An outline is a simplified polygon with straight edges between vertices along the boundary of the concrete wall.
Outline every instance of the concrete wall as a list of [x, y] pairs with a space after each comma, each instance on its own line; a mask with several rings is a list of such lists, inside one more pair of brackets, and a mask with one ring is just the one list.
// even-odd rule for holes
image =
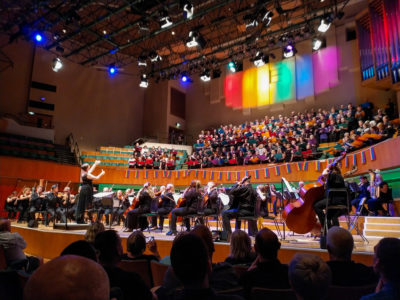
[[[58, 86], [56, 93], [33, 89], [29, 89], [30, 76], [33, 54], [33, 45], [23, 40], [1, 48], [4, 52], [14, 63], [14, 67], [0, 73], [0, 113], [18, 114], [27, 112], [26, 107], [29, 92], [31, 100], [39, 100], [42, 95], [46, 98], [46, 102], [55, 104], [53, 124], [55, 128], [55, 143], [63, 143], [68, 134], [72, 132], [79, 144], [81, 150], [93, 150], [102, 145], [124, 146], [142, 135], [143, 121], [142, 115], [144, 94], [143, 89], [139, 88], [139, 79], [136, 66], [130, 66], [122, 72], [110, 78], [107, 72], [93, 67], [86, 67], [64, 60], [64, 66], [57, 74], [51, 70], [51, 63], [55, 55], [37, 47], [33, 62], [32, 80]], [[122, 74], [127, 73], [131, 75]]]

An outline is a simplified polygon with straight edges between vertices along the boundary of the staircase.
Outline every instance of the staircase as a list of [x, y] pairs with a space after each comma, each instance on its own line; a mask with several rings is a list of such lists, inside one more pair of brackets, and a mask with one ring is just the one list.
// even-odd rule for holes
[[66, 146], [60, 145], [54, 145], [54, 148], [56, 160], [59, 163], [76, 165], [78, 163], [77, 162], [74, 155]]
[[364, 228], [364, 234], [367, 238], [372, 237], [393, 237], [400, 238], [400, 217], [365, 217]]

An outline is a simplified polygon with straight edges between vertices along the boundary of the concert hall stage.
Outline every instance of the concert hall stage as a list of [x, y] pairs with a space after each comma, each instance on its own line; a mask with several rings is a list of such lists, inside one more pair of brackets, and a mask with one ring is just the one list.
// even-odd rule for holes
[[[24, 238], [27, 243], [26, 253], [43, 257], [45, 259], [51, 259], [58, 256], [65, 247], [74, 241], [84, 239], [85, 230], [67, 230], [55, 229], [41, 225], [37, 228], [28, 228], [26, 224], [19, 224], [12, 222], [12, 232], [19, 232]], [[291, 231], [286, 231], [286, 239], [281, 241], [282, 245], [279, 255], [279, 259], [284, 263], [288, 263], [296, 252], [311, 253], [321, 256], [325, 261], [329, 258], [326, 250], [320, 250], [319, 241], [306, 235], [293, 235]], [[353, 260], [364, 264], [371, 265], [373, 260], [373, 248], [381, 238], [368, 238], [369, 243], [364, 242], [359, 235], [354, 235], [355, 245]], [[152, 236], [156, 239], [160, 255], [162, 257], [169, 255], [172, 243], [174, 237], [166, 236], [167, 229], [161, 233], [158, 231], [144, 232], [145, 236]], [[219, 262], [224, 260], [229, 254], [229, 244], [225, 242], [215, 242], [215, 252], [213, 258], [214, 262]], [[121, 226], [113, 226], [113, 229], [117, 231], [121, 237], [124, 250], [126, 252], [126, 240], [130, 233], [123, 232]]]

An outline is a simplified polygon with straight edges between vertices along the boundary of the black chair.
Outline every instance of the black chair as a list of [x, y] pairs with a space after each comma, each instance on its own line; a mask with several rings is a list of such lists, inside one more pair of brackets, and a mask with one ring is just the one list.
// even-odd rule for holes
[[[346, 215], [348, 230], [350, 227], [349, 204], [350, 200], [349, 201], [349, 196], [348, 189], [346, 188], [332, 188], [328, 190], [327, 191], [327, 196], [328, 200], [326, 205], [325, 212], [324, 233], [326, 234], [328, 230], [328, 217], [329, 211], [339, 211], [341, 216], [342, 215]], [[346, 198], [346, 203], [344, 204], [334, 204], [332, 203], [335, 197], [342, 197]]]

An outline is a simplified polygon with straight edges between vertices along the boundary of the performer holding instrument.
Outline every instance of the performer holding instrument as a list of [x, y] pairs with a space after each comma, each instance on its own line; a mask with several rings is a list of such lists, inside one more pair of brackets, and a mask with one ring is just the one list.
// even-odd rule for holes
[[76, 211], [76, 221], [81, 224], [85, 223], [84, 220], [84, 212], [88, 205], [92, 203], [93, 197], [93, 186], [92, 181], [101, 178], [105, 173], [103, 169], [100, 174], [96, 176], [92, 174], [96, 168], [101, 162], [97, 159], [92, 166], [86, 163], [81, 166], [81, 172], [82, 186], [81, 190], [79, 194], [79, 200], [77, 204]]
[[39, 185], [36, 187], [36, 191], [32, 192], [31, 199], [29, 209], [28, 226], [30, 227], [34, 227], [35, 225], [35, 213], [42, 210], [43, 205], [45, 196], [43, 192], [43, 186]]
[[[127, 214], [126, 224], [127, 230], [126, 228], [125, 232], [131, 232], [138, 227], [138, 219], [142, 214], [149, 213], [152, 200], [155, 196], [150, 182], [146, 182], [143, 187], [138, 193], [137, 197], [133, 202]], [[143, 230], [147, 227], [147, 219], [140, 223], [140, 229]]]
[[212, 215], [217, 213], [218, 211], [218, 204], [219, 200], [218, 195], [218, 190], [215, 182], [210, 181], [212, 182], [208, 182], [207, 187], [207, 189], [204, 196], [204, 208], [203, 212], [204, 216]]
[[[183, 195], [184, 201], [181, 201], [182, 205], [178, 203], [178, 207], [172, 210], [171, 215], [170, 230], [166, 235], [176, 235], [177, 233], [176, 225], [178, 216], [183, 217], [192, 214], [196, 214], [198, 210], [198, 206], [201, 196], [200, 190], [201, 186], [200, 181], [196, 180], [193, 180], [190, 185], [185, 191]], [[188, 232], [190, 229], [190, 220], [186, 218], [185, 217], [184, 221]]]
[[17, 208], [15, 204], [17, 199], [18, 199], [18, 195], [16, 190], [14, 190], [7, 198], [5, 204], [5, 209], [8, 213], [8, 219], [15, 219], [17, 215]]
[[29, 187], [25, 187], [24, 189], [23, 187], [22, 195], [21, 195], [16, 199], [14, 203], [17, 208], [18, 213], [19, 211], [18, 218], [18, 223], [22, 223], [22, 221], [27, 220], [27, 215], [29, 204], [29, 203], [31, 196], [31, 190]]
[[157, 227], [157, 217], [152, 217], [152, 227], [160, 230], [162, 231], [163, 230], [164, 220], [167, 215], [174, 209], [176, 205], [175, 202], [173, 195], [174, 191], [174, 185], [170, 183], [165, 187], [165, 190], [161, 191], [159, 198], [157, 213], [157, 214], [159, 218], [159, 223], [158, 229]]

